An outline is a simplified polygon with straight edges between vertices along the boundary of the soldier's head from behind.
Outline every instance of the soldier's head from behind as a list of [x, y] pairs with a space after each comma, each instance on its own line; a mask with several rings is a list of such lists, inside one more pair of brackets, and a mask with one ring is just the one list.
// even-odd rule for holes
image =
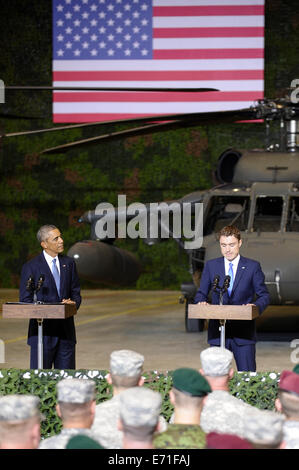
[[204, 375], [213, 390], [228, 390], [228, 384], [229, 380], [233, 377], [234, 371], [232, 365], [233, 360], [233, 356], [232, 352], [224, 348], [216, 347], [210, 347], [203, 350], [200, 354], [200, 358], [202, 366], [200, 370], [201, 374]]
[[285, 444], [283, 440], [283, 427], [284, 419], [282, 415], [276, 412], [266, 410], [262, 410], [252, 407], [253, 409], [247, 412], [244, 416], [244, 438], [252, 444], [255, 449], [274, 449], [283, 448]]
[[285, 415], [288, 420], [299, 421], [299, 374], [292, 371], [285, 370], [281, 372], [278, 388], [278, 395], [275, 404], [277, 410]]
[[151, 448], [154, 432], [159, 430], [159, 416], [161, 411], [162, 399], [160, 394], [145, 387], [131, 387], [130, 389], [123, 391], [120, 395], [120, 416], [119, 427], [123, 432], [123, 448]]
[[7, 395], [0, 398], [0, 448], [13, 449], [34, 449], [38, 448], [40, 440], [40, 421], [42, 416], [39, 410], [39, 406], [40, 402], [38, 397], [31, 395]]
[[170, 392], [170, 400], [175, 409], [175, 416], [174, 421], [176, 424], [185, 422], [185, 424], [195, 424], [195, 420], [199, 424], [200, 413], [204, 402], [204, 398], [211, 392], [211, 387], [207, 381], [197, 370], [190, 368], [179, 368], [174, 371], [172, 378], [173, 386]]
[[111, 353], [110, 358], [110, 372], [107, 377], [107, 382], [114, 386], [113, 387], [114, 396], [115, 395], [124, 390], [129, 388], [143, 385], [144, 381], [142, 374], [143, 367], [144, 361], [144, 356], [134, 351], [130, 350], [116, 350]]
[[93, 422], [94, 418], [96, 402], [95, 399], [95, 382], [88, 379], [75, 379], [62, 379], [57, 385], [57, 400], [58, 402], [56, 406], [57, 414], [62, 420], [64, 428], [90, 428]]

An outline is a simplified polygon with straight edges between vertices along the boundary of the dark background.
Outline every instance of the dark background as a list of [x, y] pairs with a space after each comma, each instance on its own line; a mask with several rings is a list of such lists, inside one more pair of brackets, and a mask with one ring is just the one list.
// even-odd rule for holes
[[[135, 138], [130, 138], [55, 155], [38, 155], [39, 150], [63, 143], [125, 128], [115, 124], [102, 130], [89, 129], [50, 133], [39, 136], [16, 137], [0, 140], [0, 287], [18, 287], [21, 267], [23, 263], [40, 252], [35, 236], [37, 230], [43, 223], [54, 223], [62, 230], [67, 250], [76, 241], [89, 238], [90, 225], [79, 224], [77, 218], [88, 209], [94, 209], [99, 202], [104, 201], [117, 205], [117, 194], [127, 194], [127, 204], [136, 201], [145, 202], [175, 199], [193, 191], [206, 189], [215, 183], [213, 174], [219, 154], [228, 148], [255, 148], [264, 146], [264, 131], [262, 123], [204, 126]], [[51, 85], [52, 37], [51, 1], [2, 0], [0, 15], [1, 50], [0, 57], [0, 77], [6, 85]], [[298, 0], [270, 0], [266, 2], [265, 59], [265, 97], [272, 98], [285, 96], [293, 79], [299, 78], [299, 11]], [[187, 257], [173, 240], [150, 247], [146, 246], [141, 240], [117, 240], [116, 245], [130, 250], [136, 254], [145, 269], [135, 287], [139, 289], [179, 289], [180, 283], [189, 280]], [[0, 104], [0, 134], [30, 129], [53, 127], [51, 93], [47, 91], [31, 92], [12, 91], [6, 90], [5, 104]], [[36, 120], [8, 119], [3, 117], [3, 113], [40, 117]], [[93, 287], [87, 283], [82, 283], [84, 287]]]

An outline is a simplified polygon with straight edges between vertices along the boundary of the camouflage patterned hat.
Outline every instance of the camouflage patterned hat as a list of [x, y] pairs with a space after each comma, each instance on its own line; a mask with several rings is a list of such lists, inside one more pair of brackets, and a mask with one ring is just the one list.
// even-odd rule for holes
[[30, 395], [15, 395], [13, 394], [0, 397], [0, 421], [13, 422], [24, 421], [33, 417], [36, 416], [43, 418], [39, 410], [40, 399], [36, 396]]
[[120, 416], [122, 420], [126, 425], [135, 427], [148, 426], [155, 426], [158, 422], [161, 409], [162, 399], [159, 393], [145, 387], [133, 387], [126, 390], [119, 395], [120, 403]]
[[205, 378], [195, 369], [189, 368], [179, 368], [174, 371], [172, 377], [173, 383], [173, 387], [179, 391], [191, 396], [197, 397], [204, 396], [211, 392], [211, 388], [209, 384]]
[[130, 350], [116, 350], [111, 353], [110, 358], [110, 373], [114, 375], [126, 377], [132, 377], [136, 376], [141, 375], [144, 362], [144, 356], [134, 351]]
[[85, 379], [79, 379], [73, 378], [71, 379], [64, 379], [60, 381], [57, 385], [57, 396], [58, 402], [73, 403], [86, 403], [95, 399], [95, 383], [93, 380]]
[[283, 439], [283, 425], [285, 418], [280, 414], [274, 411], [254, 409], [247, 412], [244, 416], [244, 438], [253, 443], [253, 444], [257, 444], [273, 446], [278, 446]]
[[210, 347], [200, 352], [200, 358], [204, 374], [211, 377], [218, 376], [223, 376], [228, 375], [229, 371], [232, 366], [233, 356], [232, 352], [224, 348], [216, 347]]

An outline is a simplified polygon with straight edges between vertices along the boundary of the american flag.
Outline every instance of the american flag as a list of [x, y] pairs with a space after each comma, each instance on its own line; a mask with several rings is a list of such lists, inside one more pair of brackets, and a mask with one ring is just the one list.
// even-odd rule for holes
[[53, 0], [53, 87], [94, 87], [171, 88], [217, 88], [219, 92], [143, 91], [54, 91], [53, 96], [53, 122], [91, 122], [180, 113], [218, 111], [246, 108], [258, 99], [263, 98], [264, 42], [264, 0]]

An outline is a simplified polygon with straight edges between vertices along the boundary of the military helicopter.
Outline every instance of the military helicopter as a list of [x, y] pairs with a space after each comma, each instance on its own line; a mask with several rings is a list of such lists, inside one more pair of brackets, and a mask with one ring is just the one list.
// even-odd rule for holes
[[[206, 261], [219, 255], [219, 247], [216, 234], [224, 225], [235, 225], [241, 230], [243, 239], [242, 254], [260, 261], [264, 272], [272, 306], [291, 306], [299, 305], [299, 291], [298, 286], [299, 266], [296, 258], [299, 241], [299, 162], [298, 154], [299, 116], [298, 100], [288, 98], [258, 100], [251, 108], [228, 111], [170, 115], [149, 117], [123, 121], [122, 122], [145, 124], [131, 129], [69, 143], [45, 150], [40, 153], [52, 153], [63, 152], [72, 148], [95, 144], [106, 141], [178, 128], [219, 123], [230, 123], [243, 120], [263, 119], [266, 126], [266, 149], [245, 150], [232, 148], [224, 151], [219, 157], [215, 176], [219, 184], [207, 191], [196, 191], [176, 201], [180, 204], [189, 203], [193, 206], [197, 203], [203, 203], [203, 242], [200, 248], [186, 250], [189, 258], [189, 272], [192, 276], [193, 281], [181, 285], [181, 302], [185, 304], [185, 325], [187, 331], [200, 331], [203, 327], [203, 321], [187, 319], [188, 304], [192, 301], [199, 284], [201, 272]], [[140, 275], [141, 267], [138, 261], [132, 254], [113, 245], [116, 237], [99, 239], [96, 228], [97, 223], [104, 216], [98, 214], [96, 210], [90, 210], [81, 216], [80, 221], [91, 225], [91, 239], [78, 242], [69, 250], [68, 255], [74, 257], [81, 278], [118, 285], [125, 285], [136, 281]], [[270, 124], [275, 121], [280, 123], [280, 137], [278, 143], [270, 140]], [[111, 217], [126, 223], [134, 216], [120, 211], [110, 211]], [[153, 238], [149, 236], [144, 238], [144, 242], [150, 245], [161, 241], [161, 237]], [[173, 237], [179, 245], [183, 247], [183, 239]], [[169, 206], [173, 201], [165, 203]], [[40, 132], [52, 131], [48, 129]], [[109, 214], [109, 207], [105, 215]], [[68, 128], [76, 126], [64, 126]]]

